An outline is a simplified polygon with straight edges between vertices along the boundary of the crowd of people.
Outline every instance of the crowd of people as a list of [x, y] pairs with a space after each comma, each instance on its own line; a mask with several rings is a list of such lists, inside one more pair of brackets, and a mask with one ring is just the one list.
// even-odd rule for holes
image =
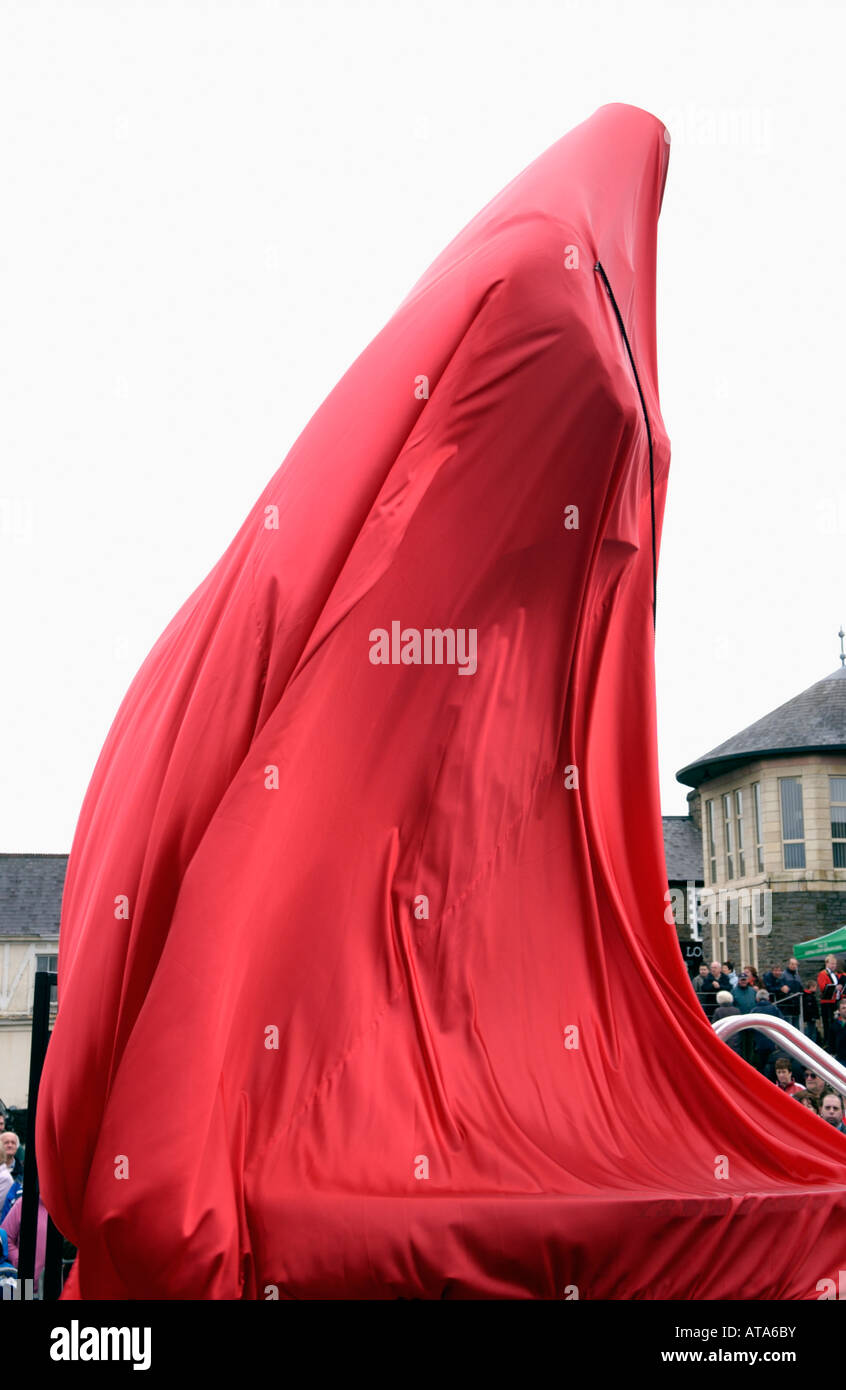
[[[24, 1148], [15, 1132], [6, 1128], [6, 1118], [0, 1109], [0, 1286], [14, 1280], [19, 1261], [24, 1161]], [[45, 1262], [47, 1225], [47, 1212], [39, 1200], [38, 1224], [36, 1236], [35, 1281], [39, 1279]]]
[[[736, 971], [731, 961], [701, 965], [692, 983], [710, 1022], [749, 1013], [770, 1015], [790, 1023], [846, 1066], [846, 976], [835, 955], [828, 955], [823, 968], [814, 978], [803, 980], [796, 957], [774, 965], [761, 977], [751, 965]], [[766, 1033], [748, 1027], [728, 1038], [728, 1045], [789, 1095], [794, 1097], [838, 1130], [846, 1134], [843, 1096], [814, 1072], [787, 1056]]]

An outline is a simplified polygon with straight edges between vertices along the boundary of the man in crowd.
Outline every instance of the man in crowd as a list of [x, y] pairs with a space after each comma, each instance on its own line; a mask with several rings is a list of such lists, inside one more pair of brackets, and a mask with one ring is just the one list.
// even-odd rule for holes
[[693, 979], [693, 987], [700, 999], [707, 980], [709, 979], [710, 973], [707, 965], [703, 964], [699, 966], [697, 975]]
[[837, 958], [833, 953], [825, 957], [825, 968], [819, 973], [817, 981], [820, 995], [820, 1011], [823, 1027], [823, 1035], [824, 1045], [830, 1050], [831, 1027], [837, 1006], [846, 986], [846, 976], [839, 970]]
[[793, 957], [788, 960], [787, 966], [782, 975], [782, 984], [788, 986], [788, 990], [780, 1007], [787, 1017], [794, 1021], [798, 1019], [800, 1008], [800, 1000], [805, 990], [799, 972], [799, 967], [797, 958]]
[[841, 1133], [846, 1133], [846, 1126], [843, 1122], [843, 1104], [842, 1097], [832, 1089], [826, 1089], [823, 1095], [820, 1107], [820, 1116]]
[[18, 1138], [13, 1132], [5, 1131], [0, 1142], [0, 1209], [4, 1205], [8, 1192], [13, 1186], [15, 1181], [12, 1170]]
[[770, 994], [772, 998], [779, 1002], [780, 998], [789, 993], [789, 986], [783, 981], [784, 968], [782, 963], [778, 963], [765, 973], [763, 979], [763, 984]]
[[738, 984], [732, 991], [733, 999], [741, 1013], [749, 1013], [755, 1011], [756, 1005], [756, 990], [751, 981], [748, 971], [743, 968], [738, 977]]
[[5, 1152], [7, 1162], [14, 1178], [21, 1178], [22, 1174], [17, 1163], [17, 1158], [20, 1146], [18, 1134], [5, 1129], [0, 1137], [0, 1146]]
[[796, 990], [803, 990], [802, 977], [799, 972], [799, 960], [794, 956], [790, 956], [785, 972], [782, 975], [782, 984], [789, 984], [790, 988], [790, 994], [796, 994]]
[[[756, 1056], [756, 1064], [759, 1070], [764, 1071], [772, 1053], [776, 1050], [776, 1045], [766, 1033], [756, 1030], [754, 1034], [754, 1044]], [[768, 992], [764, 989], [759, 989], [757, 993], [755, 1008], [755, 1013], [765, 1014], [783, 1020], [783, 1016], [777, 1006], [771, 1002]]]
[[[733, 1001], [741, 1013], [745, 1014], [753, 1012], [756, 1007], [756, 991], [752, 983], [749, 971], [745, 968], [739, 972], [737, 985], [731, 991]], [[741, 1034], [741, 1054], [750, 1065], [755, 1065], [755, 1055], [752, 1030], [744, 1030]]]
[[818, 1103], [819, 1103], [826, 1088], [823, 1078], [809, 1070], [805, 1072], [805, 1087]]
[[729, 980], [718, 960], [710, 964], [708, 975], [703, 981], [700, 997], [707, 1016], [711, 1021], [717, 1005], [716, 997], [718, 990], [729, 990]]
[[846, 997], [839, 1001], [836, 1015], [832, 1022], [830, 1037], [832, 1050], [837, 1060], [846, 1065]]
[[819, 1041], [818, 1021], [820, 1016], [819, 1011], [819, 1003], [816, 991], [816, 982], [812, 981], [804, 986], [801, 1003], [801, 1015], [803, 1022], [803, 1030], [806, 1036], [815, 1042]]

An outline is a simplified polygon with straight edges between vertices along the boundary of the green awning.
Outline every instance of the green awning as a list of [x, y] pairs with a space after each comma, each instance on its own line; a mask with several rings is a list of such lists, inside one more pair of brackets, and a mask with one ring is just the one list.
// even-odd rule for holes
[[794, 945], [793, 954], [798, 959], [804, 959], [822, 957], [831, 953], [841, 953], [846, 952], [846, 924], [835, 929], [826, 935]]

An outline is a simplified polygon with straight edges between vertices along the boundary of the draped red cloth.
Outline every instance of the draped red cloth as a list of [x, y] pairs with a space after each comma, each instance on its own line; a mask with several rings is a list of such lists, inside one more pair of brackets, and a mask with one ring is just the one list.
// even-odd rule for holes
[[315, 413], [218, 563], [173, 619], [139, 670], [115, 718], [83, 804], [69, 862], [61, 922], [59, 1012], [40, 1091], [37, 1144], [45, 1205], [80, 1253], [65, 1297], [202, 1299], [464, 1297], [809, 1298], [846, 1260], [846, 1139], [745, 1065], [711, 1030], [688, 980], [667, 906], [657, 768], [652, 593], [670, 456], [658, 400], [655, 322], [656, 229], [670, 148], [662, 123], [638, 108], [611, 104], [555, 143], [494, 197], [433, 263]]

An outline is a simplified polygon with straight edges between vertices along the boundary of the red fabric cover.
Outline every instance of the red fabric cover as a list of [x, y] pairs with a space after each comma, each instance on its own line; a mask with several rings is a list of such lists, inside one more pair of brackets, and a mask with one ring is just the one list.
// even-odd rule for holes
[[[656, 229], [669, 153], [663, 124], [637, 107], [610, 105], [555, 143], [491, 200], [434, 262], [312, 418], [215, 568], [175, 616], [136, 675], [106, 741], [84, 803], [68, 867], [61, 928], [60, 1010], [43, 1077], [37, 1135], [45, 1203], [81, 1252], [66, 1297], [250, 1298], [283, 1297], [559, 1297], [574, 1284], [583, 1298], [809, 1298], [846, 1261], [844, 1138], [748, 1067], [709, 1029], [665, 914], [666, 881], [657, 774], [649, 466], [645, 425], [619, 326], [594, 263], [601, 259], [626, 323], [655, 437], [655, 502], [659, 538], [670, 455], [657, 398], [655, 323]], [[372, 664], [370, 631], [402, 625], [478, 630], [478, 667]], [[563, 525], [568, 505], [580, 507], [579, 529]], [[429, 919], [414, 916], [419, 894], [429, 897]], [[114, 916], [119, 895], [129, 897], [129, 920]]]

